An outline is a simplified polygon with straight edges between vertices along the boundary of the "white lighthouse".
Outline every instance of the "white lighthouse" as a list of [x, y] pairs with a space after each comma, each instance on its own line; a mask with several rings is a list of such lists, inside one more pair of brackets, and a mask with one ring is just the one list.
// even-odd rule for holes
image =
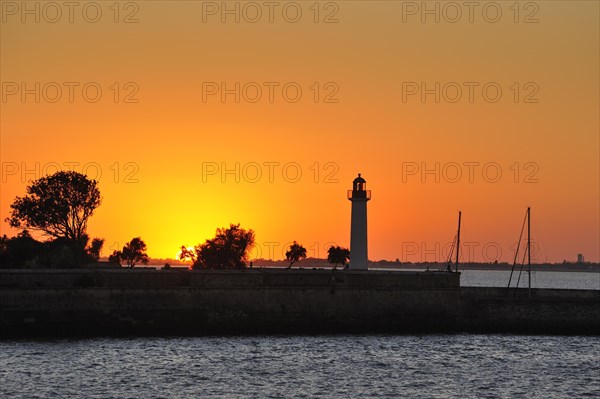
[[367, 201], [371, 199], [371, 194], [370, 190], [366, 190], [366, 182], [359, 173], [357, 178], [353, 182], [353, 186], [352, 190], [348, 190], [347, 196], [350, 201], [352, 201], [351, 220], [350, 260], [350, 264], [349, 268], [352, 270], [367, 270], [368, 251], [367, 250]]

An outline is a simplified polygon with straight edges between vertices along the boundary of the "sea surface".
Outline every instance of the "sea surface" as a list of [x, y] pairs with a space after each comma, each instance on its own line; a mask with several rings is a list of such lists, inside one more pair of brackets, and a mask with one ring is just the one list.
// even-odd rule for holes
[[461, 335], [391, 336], [387, 335], [285, 336], [105, 339], [42, 341], [0, 341], [0, 397], [14, 399], [29, 398], [341, 398], [600, 398], [600, 337], [583, 336]]
[[[533, 271], [531, 274], [531, 284], [532, 288], [584, 289], [595, 290], [600, 290], [600, 273], [596, 272], [569, 272], [547, 271]], [[506, 287], [509, 281], [510, 275], [510, 271], [485, 270], [461, 270], [461, 286], [471, 286]], [[511, 282], [511, 287], [515, 287], [518, 281], [520, 287], [527, 287], [529, 278], [527, 273], [524, 269], [519, 280], [519, 270], [514, 271]]]

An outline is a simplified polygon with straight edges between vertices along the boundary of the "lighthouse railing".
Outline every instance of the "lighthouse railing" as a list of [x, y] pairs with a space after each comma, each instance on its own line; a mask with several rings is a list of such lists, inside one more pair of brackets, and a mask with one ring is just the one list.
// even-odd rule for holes
[[371, 190], [348, 190], [347, 193], [347, 197], [349, 200], [354, 199], [365, 199], [370, 200], [371, 198]]

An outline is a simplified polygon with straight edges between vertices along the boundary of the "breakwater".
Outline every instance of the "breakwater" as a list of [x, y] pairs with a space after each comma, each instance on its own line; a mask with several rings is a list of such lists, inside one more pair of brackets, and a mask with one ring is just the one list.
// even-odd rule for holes
[[459, 273], [433, 272], [290, 270], [255, 269], [240, 271], [77, 270], [0, 270], [0, 336], [143, 335], [177, 335], [279, 333], [322, 333], [385, 332], [401, 333], [430, 332], [500, 332], [558, 334], [600, 334], [600, 291], [533, 289], [530, 294], [526, 289], [510, 290], [495, 288], [461, 288]]

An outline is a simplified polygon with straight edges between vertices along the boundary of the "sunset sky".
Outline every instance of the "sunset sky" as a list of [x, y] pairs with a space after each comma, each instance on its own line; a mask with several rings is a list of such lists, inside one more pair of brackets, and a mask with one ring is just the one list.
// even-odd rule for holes
[[69, 167], [99, 180], [103, 201], [88, 224], [89, 235], [106, 239], [104, 256], [136, 236], [142, 237], [152, 258], [175, 257], [181, 244], [192, 246], [213, 236], [216, 228], [235, 223], [255, 230], [258, 245], [252, 257], [282, 259], [285, 244], [296, 240], [308, 248], [308, 255], [324, 257], [329, 244], [350, 245], [350, 205], [345, 194], [360, 171], [373, 195], [368, 207], [370, 260], [444, 261], [446, 246], [454, 238], [458, 210], [462, 210], [463, 261], [511, 261], [527, 206], [531, 206], [535, 261], [575, 261], [579, 252], [589, 261], [600, 261], [599, 2], [590, 1], [478, 2], [470, 9], [458, 2], [411, 2], [393, 1], [285, 2], [219, 2], [181, 1], [75, 2], [71, 10], [61, 2], [29, 2], [29, 11], [21, 2], [1, 1], [0, 56], [1, 101], [0, 106], [0, 234], [16, 235], [4, 220], [16, 195], [24, 195], [27, 181]]

